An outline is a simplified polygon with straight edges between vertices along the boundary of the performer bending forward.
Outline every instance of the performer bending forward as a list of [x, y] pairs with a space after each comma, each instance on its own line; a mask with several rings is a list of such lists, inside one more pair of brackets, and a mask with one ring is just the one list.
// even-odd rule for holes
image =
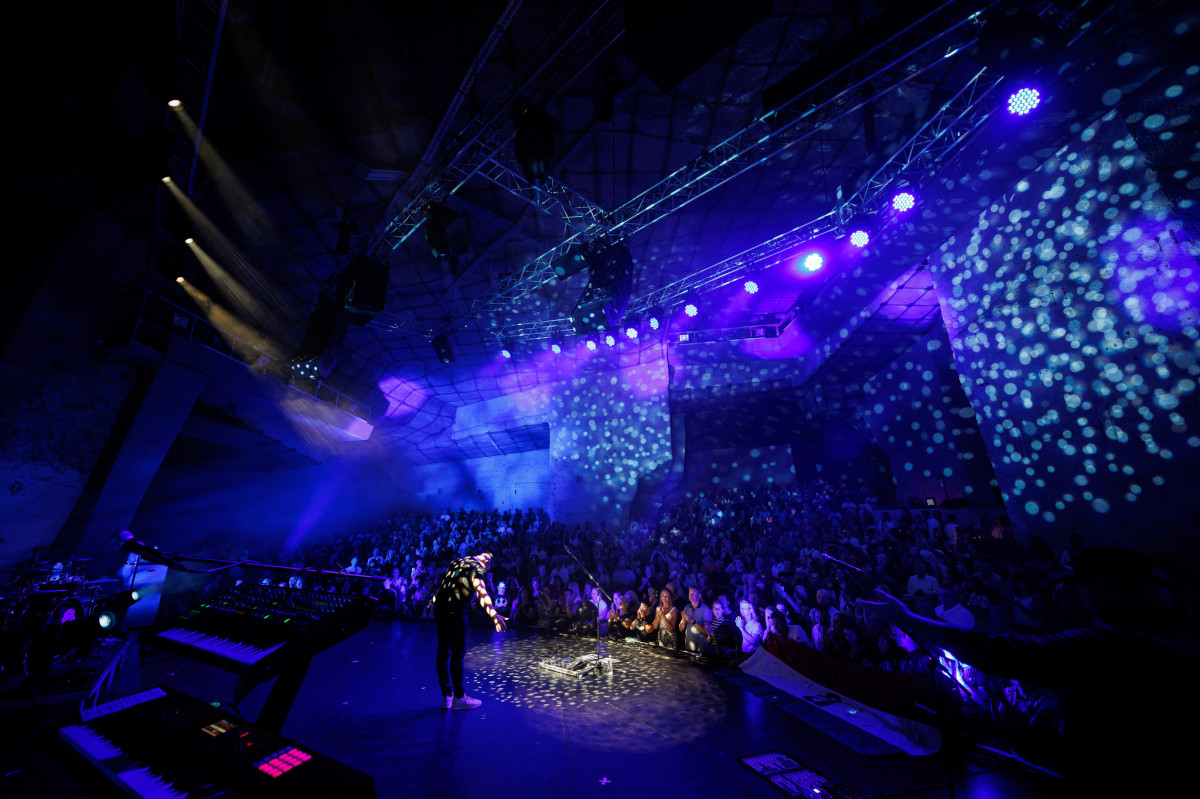
[[505, 620], [496, 613], [483, 579], [492, 563], [492, 554], [485, 552], [472, 557], [455, 560], [443, 575], [434, 597], [434, 615], [438, 634], [437, 657], [437, 673], [443, 696], [443, 705], [445, 709], [462, 710], [477, 708], [482, 704], [480, 700], [465, 695], [463, 685], [463, 665], [467, 624], [466, 612], [474, 594], [491, 619], [498, 633], [506, 630]]

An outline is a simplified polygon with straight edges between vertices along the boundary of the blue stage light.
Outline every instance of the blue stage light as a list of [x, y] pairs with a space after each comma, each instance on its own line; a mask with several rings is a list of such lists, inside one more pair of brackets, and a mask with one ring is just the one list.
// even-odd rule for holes
[[747, 280], [744, 284], [743, 289], [748, 293], [753, 294], [757, 293], [759, 288], [757, 283], [752, 280]]
[[586, 346], [589, 351], [595, 351], [597, 348], [597, 344], [595, 339], [589, 338], [586, 342]]
[[906, 212], [915, 206], [915, 196], [909, 192], [900, 192], [893, 197], [892, 204], [893, 209], [900, 212]]
[[698, 309], [696, 305], [692, 303], [689, 303], [685, 305], [684, 311], [686, 315], [690, 317], [694, 317], [698, 315]]
[[869, 235], [867, 231], [863, 230], [856, 230], [850, 235], [850, 240], [853, 245], [860, 248], [865, 247], [869, 242]]
[[814, 252], [805, 256], [802, 263], [804, 270], [808, 272], [815, 272], [822, 268], [823, 264], [823, 258], [820, 253]]
[[1039, 105], [1040, 101], [1040, 94], [1037, 89], [1026, 87], [1020, 89], [1008, 97], [1007, 106], [1009, 113], [1019, 116], [1023, 116], [1029, 113]]

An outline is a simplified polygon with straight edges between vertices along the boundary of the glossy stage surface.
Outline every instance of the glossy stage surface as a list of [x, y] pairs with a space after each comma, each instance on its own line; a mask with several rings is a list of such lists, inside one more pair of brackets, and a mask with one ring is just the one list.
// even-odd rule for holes
[[[537, 668], [541, 659], [595, 653], [596, 641], [516, 629], [499, 635], [472, 619], [466, 658], [467, 693], [484, 701], [481, 708], [467, 711], [443, 710], [434, 668], [435, 628], [429, 622], [376, 620], [364, 631], [315, 657], [283, 731], [285, 736], [374, 776], [378, 797], [748, 797], [777, 797], [789, 795], [741, 762], [742, 758], [779, 751], [831, 780], [848, 782], [858, 796], [905, 789], [926, 797], [957, 796], [1028, 797], [1052, 796], [1052, 786], [982, 769], [977, 762], [957, 760], [948, 766], [955, 778], [954, 794], [947, 787], [948, 765], [945, 757], [867, 756], [855, 751], [785, 711], [767, 692], [759, 697], [707, 669], [640, 644], [606, 643], [602, 653], [617, 660], [613, 673], [571, 677]], [[179, 656], [151, 652], [141, 665], [131, 656], [118, 679], [118, 695], [164, 683], [207, 701], [232, 701], [235, 676]], [[26, 734], [4, 753], [3, 795], [83, 796]], [[69, 706], [8, 715], [9, 724], [37, 725], [64, 715]], [[253, 721], [270, 686], [259, 686], [237, 709]]]

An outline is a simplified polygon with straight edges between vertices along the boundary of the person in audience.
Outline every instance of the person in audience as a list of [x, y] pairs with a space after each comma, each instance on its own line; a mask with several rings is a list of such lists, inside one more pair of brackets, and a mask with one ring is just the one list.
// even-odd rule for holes
[[941, 603], [935, 609], [935, 616], [944, 623], [960, 629], [973, 629], [976, 621], [970, 611], [959, 603], [957, 590], [951, 585], [940, 589], [938, 593]]
[[918, 556], [913, 565], [914, 572], [908, 579], [905, 590], [905, 598], [914, 600], [925, 601], [937, 595], [939, 587], [937, 580], [928, 574], [928, 565], [925, 560]]
[[657, 645], [672, 652], [678, 649], [680, 617], [680, 613], [674, 605], [675, 599], [671, 590], [664, 587], [659, 593], [660, 602], [655, 609], [655, 617], [652, 623], [652, 628], [656, 634]]
[[684, 637], [684, 649], [689, 652], [699, 654], [708, 648], [709, 625], [712, 621], [712, 610], [703, 603], [700, 587], [693, 587], [688, 590], [689, 604], [681, 611], [680, 629]]
[[764, 632], [762, 624], [759, 620], [756, 608], [749, 599], [744, 599], [739, 602], [739, 615], [735, 618], [735, 623], [742, 636], [742, 652], [747, 655], [753, 653], [762, 642]]
[[637, 620], [636, 612], [628, 597], [623, 594], [618, 594], [615, 598], [615, 607], [609, 610], [607, 632], [609, 637], [619, 640], [632, 636], [634, 632], [634, 625]]

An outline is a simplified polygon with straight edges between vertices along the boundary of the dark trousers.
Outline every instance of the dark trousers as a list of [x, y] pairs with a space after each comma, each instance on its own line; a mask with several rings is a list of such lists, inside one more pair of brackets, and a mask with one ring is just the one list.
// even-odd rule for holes
[[435, 622], [437, 630], [437, 674], [443, 697], [453, 694], [456, 699], [464, 696], [463, 679], [463, 666], [466, 638], [467, 622], [465, 610], [449, 611], [435, 610]]

